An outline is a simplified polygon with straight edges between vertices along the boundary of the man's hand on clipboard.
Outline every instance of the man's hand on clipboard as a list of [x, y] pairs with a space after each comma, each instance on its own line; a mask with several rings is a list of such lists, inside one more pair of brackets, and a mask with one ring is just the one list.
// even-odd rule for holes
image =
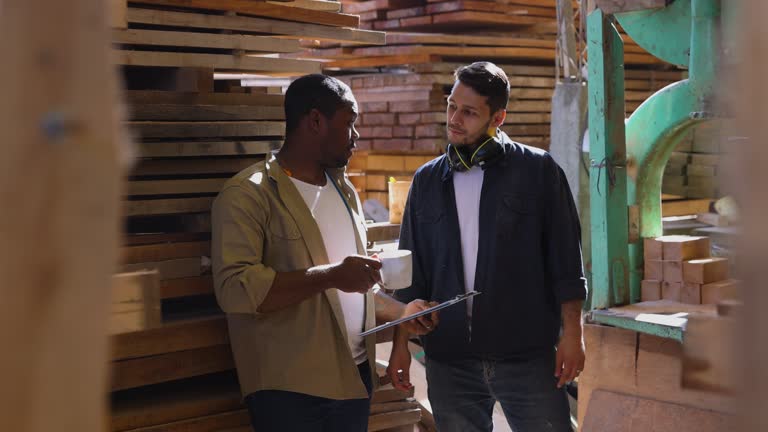
[[[438, 325], [439, 321], [438, 312], [436, 311], [428, 315], [421, 316], [405, 322], [400, 325], [404, 330], [413, 335], [425, 335], [431, 332]], [[414, 300], [406, 305], [402, 317], [409, 316], [421, 311], [438, 305], [438, 302], [428, 302], [424, 300]]]

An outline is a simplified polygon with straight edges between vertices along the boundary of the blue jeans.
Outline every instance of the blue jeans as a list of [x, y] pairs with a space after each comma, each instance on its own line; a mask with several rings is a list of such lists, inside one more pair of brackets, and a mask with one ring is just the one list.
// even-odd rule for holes
[[477, 359], [450, 361], [438, 361], [428, 358], [426, 365], [429, 398], [439, 432], [480, 432], [493, 431], [492, 412], [495, 401], [499, 402], [510, 426], [516, 432], [571, 432], [570, 415], [565, 388], [558, 389], [554, 372], [555, 352], [537, 358], [516, 360]]
[[370, 409], [370, 398], [372, 391], [372, 380], [368, 362], [365, 362], [358, 366], [358, 370], [369, 395], [369, 399], [335, 400], [287, 391], [269, 390], [258, 391], [247, 396], [245, 402], [249, 412], [253, 429], [259, 432], [367, 432]]

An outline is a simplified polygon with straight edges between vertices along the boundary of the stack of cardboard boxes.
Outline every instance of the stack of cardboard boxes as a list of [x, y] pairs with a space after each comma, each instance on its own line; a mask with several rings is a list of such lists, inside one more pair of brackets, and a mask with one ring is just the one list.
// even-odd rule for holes
[[669, 300], [692, 304], [716, 304], [728, 299], [738, 298], [739, 281], [730, 278], [730, 267], [728, 258], [710, 257], [710, 240], [706, 237], [699, 237], [675, 235], [652, 238], [645, 238], [644, 243], [644, 278], [641, 289], [641, 301]]

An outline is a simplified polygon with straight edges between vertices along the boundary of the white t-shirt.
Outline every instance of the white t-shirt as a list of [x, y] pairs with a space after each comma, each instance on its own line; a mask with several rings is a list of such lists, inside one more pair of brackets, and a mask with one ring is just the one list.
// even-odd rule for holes
[[[333, 180], [326, 175], [327, 181], [325, 186], [319, 186], [307, 183], [291, 178], [315, 219], [321, 232], [329, 261], [333, 263], [341, 261], [348, 256], [357, 254], [354, 226], [348, 210], [341, 196], [333, 184]], [[363, 337], [358, 336], [364, 328], [365, 299], [363, 294], [338, 291], [340, 301], [344, 316], [348, 337], [348, 342], [354, 359], [357, 365], [367, 360], [367, 355]]]
[[[465, 292], [474, 291], [474, 285], [478, 252], [479, 230], [480, 197], [483, 183], [484, 173], [480, 167], [474, 166], [469, 170], [464, 172], [453, 172], [453, 181], [460, 233], [464, 278]], [[467, 302], [468, 316], [472, 315], [473, 298], [469, 298]]]

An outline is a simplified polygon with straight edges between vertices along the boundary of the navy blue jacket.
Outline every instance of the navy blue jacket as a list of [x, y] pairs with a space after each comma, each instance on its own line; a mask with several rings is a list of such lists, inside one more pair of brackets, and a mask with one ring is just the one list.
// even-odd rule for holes
[[[471, 327], [464, 303], [440, 311], [440, 324], [433, 332], [422, 339], [427, 356], [438, 359], [452, 359], [474, 357], [514, 358], [534, 356], [552, 350], [557, 341], [561, 324], [561, 303], [586, 298], [586, 281], [584, 277], [580, 244], [580, 223], [567, 180], [562, 170], [547, 152], [514, 142], [501, 132], [505, 154], [501, 161], [485, 169], [480, 201], [480, 220], [475, 290], [483, 293], [474, 298]], [[451, 171], [446, 156], [442, 155], [421, 167], [415, 174], [403, 216], [399, 248], [413, 251], [413, 281], [411, 287], [394, 293], [403, 303], [419, 298], [442, 302], [465, 292], [459, 229]]]

